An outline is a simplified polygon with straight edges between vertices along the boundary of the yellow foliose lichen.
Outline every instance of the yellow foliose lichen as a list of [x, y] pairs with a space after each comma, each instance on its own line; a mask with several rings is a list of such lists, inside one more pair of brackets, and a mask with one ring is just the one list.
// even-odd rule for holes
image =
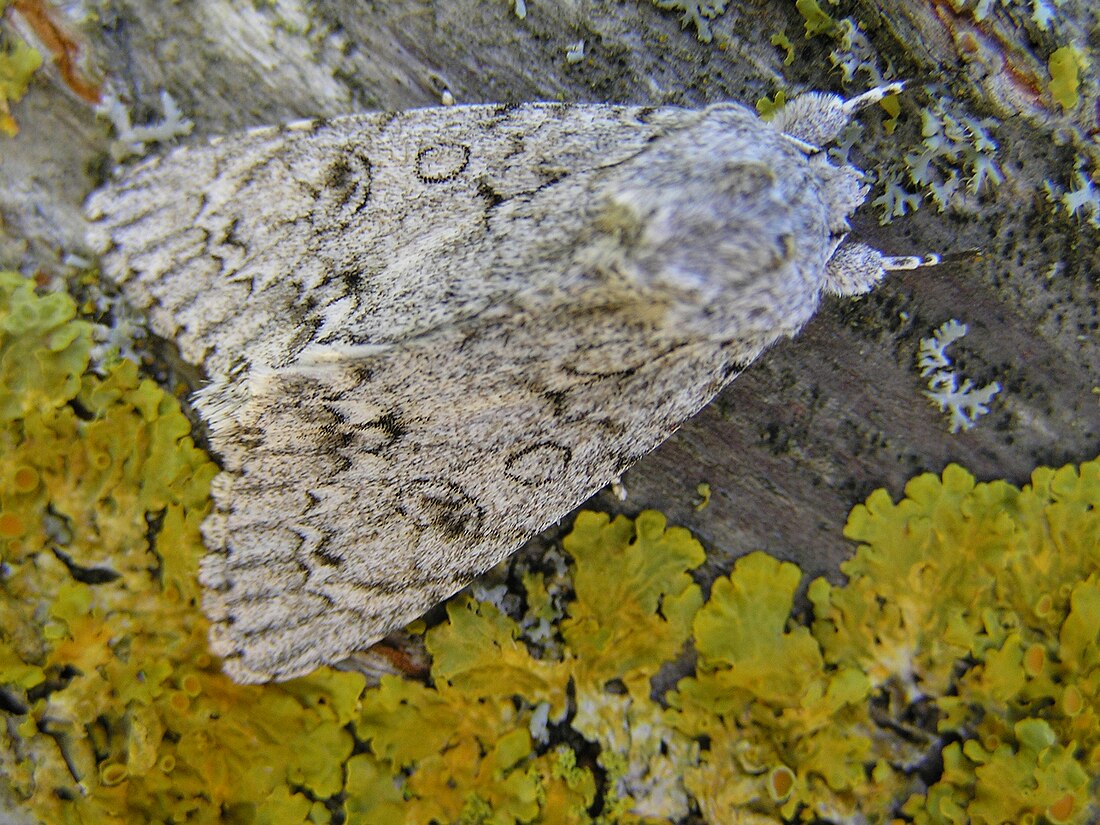
[[665, 709], [651, 700], [652, 680], [664, 663], [677, 659], [690, 638], [692, 622], [703, 601], [701, 590], [688, 573], [706, 559], [702, 546], [684, 528], [668, 527], [663, 515], [650, 511], [641, 513], [635, 521], [582, 511], [562, 545], [574, 559], [573, 582], [575, 598], [567, 607], [568, 616], [561, 622], [561, 634], [566, 643], [577, 708], [571, 727], [601, 748], [598, 762], [608, 774], [609, 791], [606, 802], [613, 821], [666, 821], [682, 817], [690, 806], [680, 778], [685, 765], [695, 762], [697, 749], [692, 741], [665, 721]]
[[841, 566], [850, 581], [838, 589], [818, 580], [809, 588], [817, 619], [813, 627], [832, 665], [859, 667], [870, 675], [888, 719], [909, 728], [913, 718], [927, 718], [937, 734], [961, 741], [944, 750], [945, 774], [925, 792], [912, 795], [904, 809], [918, 823], [1026, 821], [1085, 822], [1093, 815], [1100, 763], [1100, 498], [1100, 459], [1080, 465], [1034, 471], [1031, 484], [1020, 489], [1001, 481], [982, 484], [953, 464], [940, 476], [922, 475], [906, 485], [906, 498], [895, 505], [882, 490], [852, 511], [845, 533], [861, 543], [853, 559]]
[[826, 12], [821, 8], [817, 0], [795, 0], [796, 9], [803, 18], [804, 24], [805, 37], [810, 38], [820, 34], [828, 34], [834, 32], [838, 26], [837, 22]]
[[1049, 85], [1051, 93], [1055, 100], [1066, 111], [1074, 109], [1079, 101], [1079, 74], [1084, 65], [1084, 57], [1078, 49], [1071, 45], [1067, 45], [1059, 48], [1052, 53], [1048, 62], [1048, 67], [1051, 77]]
[[[670, 822], [688, 813], [688, 801], [680, 782], [681, 766], [694, 759], [694, 744], [663, 721], [664, 709], [651, 699], [651, 679], [662, 664], [678, 656], [690, 635], [691, 620], [703, 599], [687, 571], [703, 561], [702, 547], [682, 528], [668, 528], [658, 513], [642, 513], [636, 521], [582, 512], [563, 545], [571, 557], [574, 594], [557, 629], [563, 641], [559, 656], [538, 660], [529, 653], [520, 624], [492, 605], [463, 596], [447, 604], [449, 622], [427, 631], [426, 643], [433, 660], [431, 688], [387, 677], [376, 691], [367, 691], [355, 730], [369, 750], [355, 759], [356, 792], [347, 802], [348, 822], [632, 822]], [[570, 728], [572, 738], [590, 741], [606, 780], [598, 787], [591, 769], [579, 766], [574, 751], [550, 742], [549, 726]], [[554, 615], [542, 576], [526, 575], [530, 606], [542, 620]], [[604, 817], [595, 821], [587, 812], [599, 795]]]
[[[39, 52], [21, 40], [16, 40], [13, 44], [0, 50], [0, 133], [10, 137], [14, 136], [20, 131], [10, 110], [10, 103], [17, 102], [25, 95], [32, 75], [42, 65], [42, 57]], [[1, 11], [4, 4], [0, 4]]]
[[858, 667], [827, 667], [819, 644], [807, 628], [794, 621], [790, 612], [802, 572], [795, 566], [755, 552], [738, 560], [731, 575], [715, 582], [709, 600], [695, 617], [696, 675], [681, 680], [670, 700], [678, 712], [674, 723], [684, 732], [707, 743], [698, 766], [687, 769], [685, 783], [710, 821], [722, 821], [722, 811], [741, 809], [756, 815], [794, 820], [880, 814], [888, 809], [899, 784], [893, 776], [882, 775], [870, 782], [865, 768], [886, 754], [875, 742], [880, 736], [869, 714], [870, 681]]
[[45, 823], [240, 822], [319, 821], [315, 803], [344, 793], [343, 763], [355, 744], [348, 728], [364, 684], [362, 675], [327, 671], [275, 688], [240, 687], [229, 681], [206, 651], [206, 624], [198, 608], [197, 562], [203, 551], [198, 528], [209, 507], [208, 486], [217, 469], [192, 441], [180, 405], [126, 361], [116, 362], [104, 376], [86, 373], [91, 325], [76, 318], [72, 300], [61, 294], [37, 295], [30, 282], [7, 272], [0, 276], [0, 346], [6, 390], [0, 459], [0, 500], [5, 528], [0, 538], [0, 677], [10, 722], [0, 735], [0, 774], [7, 793]]
[[786, 92], [782, 90], [775, 93], [774, 98], [763, 97], [756, 101], [755, 107], [762, 120], [769, 121], [774, 118], [775, 114], [784, 108], [787, 102]]
[[562, 545], [574, 559], [573, 583], [575, 598], [568, 606], [568, 616], [561, 624], [561, 631], [574, 657], [576, 679], [600, 686], [613, 679], [648, 681], [663, 662], [676, 658], [691, 634], [692, 621], [703, 601], [701, 591], [687, 573], [705, 560], [704, 548], [683, 528], [668, 527], [663, 515], [648, 510], [632, 520], [588, 512], [581, 512]]
[[0, 422], [10, 422], [35, 409], [51, 409], [71, 399], [80, 387], [82, 375], [87, 367], [92, 344], [92, 324], [76, 319], [76, 303], [64, 292], [37, 296], [32, 281], [14, 272], [0, 271]]
[[[227, 679], [208, 652], [196, 575], [213, 465], [195, 445], [179, 405], [125, 359], [87, 373], [91, 331], [64, 295], [38, 295], [27, 280], [0, 274], [0, 360], [6, 375], [0, 451], [0, 678], [8, 724], [0, 732], [0, 788], [45, 823], [394, 823], [653, 825], [700, 817], [707, 822], [897, 821], [918, 823], [1087, 822], [1094, 818], [1100, 757], [1100, 464], [1037, 470], [1023, 490], [1003, 482], [980, 484], [958, 466], [911, 480], [898, 504], [881, 490], [852, 511], [845, 533], [860, 545], [844, 568], [848, 584], [811, 583], [812, 625], [792, 612], [802, 572], [759, 553], [747, 555], [704, 596], [691, 575], [706, 555], [694, 537], [650, 511], [630, 519], [582, 512], [562, 544], [570, 560], [522, 572], [525, 606], [459, 596], [447, 605], [447, 620], [424, 633], [433, 668], [427, 684], [390, 677], [367, 689], [363, 675], [326, 669], [284, 684], [240, 687]], [[940, 749], [943, 771], [928, 775]]]

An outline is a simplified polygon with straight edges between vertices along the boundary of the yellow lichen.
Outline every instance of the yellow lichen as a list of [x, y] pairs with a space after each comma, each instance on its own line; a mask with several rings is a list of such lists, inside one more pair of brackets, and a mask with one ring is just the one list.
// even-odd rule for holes
[[[709, 602], [698, 612], [694, 624], [695, 647], [699, 655], [695, 676], [682, 680], [670, 700], [678, 711], [674, 723], [686, 734], [710, 741], [699, 766], [687, 769], [685, 783], [705, 810], [720, 811], [735, 806], [785, 819], [804, 809], [825, 816], [845, 809], [854, 816], [856, 796], [868, 790], [863, 765], [872, 758], [868, 698], [871, 685], [863, 673], [851, 667], [827, 668], [819, 644], [806, 627], [792, 623], [791, 607], [802, 574], [797, 567], [756, 552], [739, 560], [730, 576], [714, 583]], [[870, 789], [884, 804], [892, 798], [878, 789]], [[862, 812], [871, 813], [876, 803], [865, 798]]]
[[764, 97], [757, 100], [755, 107], [762, 120], [767, 121], [771, 120], [777, 112], [785, 107], [787, 100], [785, 91], [781, 90], [775, 94], [773, 98]]
[[[73, 397], [79, 388], [82, 374], [87, 367], [92, 344], [90, 323], [76, 320], [76, 303], [65, 293], [54, 293], [42, 296], [36, 295], [33, 282], [13, 272], [0, 271], [0, 423], [13, 421], [36, 409], [51, 409]], [[22, 487], [15, 477], [21, 470], [28, 484], [30, 477], [24, 474], [34, 471], [34, 464], [22, 464], [6, 481]]]
[[804, 20], [805, 37], [809, 38], [821, 34], [830, 34], [838, 28], [835, 20], [821, 8], [817, 0], [796, 0], [795, 5], [797, 10]]
[[782, 31], [770, 37], [770, 43], [775, 46], [784, 50], [785, 54], [783, 63], [786, 67], [792, 65], [796, 56], [796, 51], [794, 46], [789, 39], [785, 31]]
[[0, 497], [5, 517], [22, 525], [0, 538], [0, 676], [13, 722], [0, 734], [0, 772], [10, 793], [43, 822], [104, 823], [219, 820], [223, 811], [235, 811], [235, 820], [263, 822], [262, 810], [289, 794], [310, 810], [310, 794], [323, 799], [343, 791], [342, 766], [354, 743], [347, 727], [364, 683], [361, 675], [326, 672], [272, 689], [245, 688], [229, 682], [206, 652], [206, 624], [198, 609], [197, 561], [202, 552], [198, 528], [209, 506], [208, 485], [217, 469], [193, 443], [178, 402], [137, 373], [136, 364], [121, 360], [105, 375], [82, 374], [90, 346], [90, 324], [74, 318], [74, 303], [62, 294], [38, 296], [29, 282], [9, 272], [0, 276], [0, 348], [5, 376], [2, 466]]
[[1070, 44], [1059, 48], [1052, 53], [1048, 62], [1048, 67], [1051, 77], [1049, 85], [1050, 91], [1056, 102], [1060, 104], [1065, 112], [1074, 109], [1079, 101], [1079, 75], [1084, 63], [1084, 58], [1080, 51]]
[[704, 482], [697, 485], [696, 490], [698, 498], [693, 504], [694, 509], [699, 512], [707, 508], [710, 503], [712, 495], [712, 491], [709, 484]]
[[880, 102], [880, 105], [889, 116], [883, 123], [884, 130], [887, 135], [893, 134], [897, 126], [901, 113], [900, 98], [895, 94], [885, 96]]
[[10, 137], [15, 136], [19, 130], [10, 109], [10, 104], [21, 100], [28, 88], [31, 76], [42, 65], [42, 57], [40, 53], [21, 40], [16, 40], [13, 44], [0, 50], [0, 133]]
[[[661, 782], [677, 785], [676, 757], [689, 758], [692, 745], [661, 721], [663, 711], [650, 700], [650, 679], [661, 665], [678, 654], [689, 635], [691, 619], [703, 599], [686, 571], [702, 562], [703, 550], [684, 529], [667, 529], [660, 514], [644, 513], [635, 521], [582, 512], [564, 545], [575, 563], [572, 579], [576, 596], [559, 628], [566, 643], [560, 658], [536, 660], [521, 639], [521, 626], [491, 605], [463, 597], [448, 604], [449, 622], [427, 631], [426, 643], [433, 660], [433, 689], [389, 677], [365, 695], [356, 733], [370, 748], [356, 765], [356, 776], [370, 788], [401, 787], [400, 797], [383, 792], [377, 805], [358, 798], [348, 806], [365, 822], [480, 821], [485, 811], [493, 811], [493, 822], [522, 822], [541, 814], [543, 821], [585, 823], [597, 788], [591, 771], [577, 766], [567, 751], [536, 746], [536, 712], [548, 720], [564, 720], [570, 706], [570, 685], [575, 706], [569, 727], [599, 747], [598, 759], [608, 776], [603, 795], [610, 821], [631, 821], [643, 807], [651, 813], [666, 800]], [[538, 615], [549, 616], [542, 577], [529, 576]], [[683, 791], [674, 805], [676, 814], [687, 811]], [[654, 792], [639, 800], [631, 793], [639, 788]], [[667, 781], [654, 776], [667, 763]], [[637, 786], [641, 775], [653, 784]], [[656, 731], [656, 738], [642, 736], [643, 731]]]
[[[37, 295], [28, 281], [6, 274], [0, 277], [0, 353], [26, 361], [3, 365], [14, 381], [0, 431], [0, 678], [8, 724], [0, 730], [0, 780], [40, 822], [91, 823], [518, 823], [674, 823], [696, 815], [708, 822], [905, 821], [918, 823], [1085, 822], [1094, 816], [1100, 758], [1100, 462], [1034, 472], [1029, 487], [979, 483], [958, 466], [911, 480], [898, 504], [881, 490], [851, 512], [845, 534], [859, 543], [842, 588], [818, 579], [808, 589], [815, 620], [809, 626], [792, 612], [802, 575], [797, 567], [754, 552], [713, 584], [707, 600], [691, 575], [706, 555], [690, 534], [649, 511], [632, 520], [582, 512], [562, 544], [570, 563], [522, 572], [526, 609], [459, 596], [446, 606], [447, 620], [424, 631], [433, 666], [428, 684], [388, 676], [369, 690], [360, 674], [323, 669], [306, 678], [263, 687], [234, 685], [208, 653], [196, 574], [213, 465], [195, 445], [178, 403], [122, 359], [101, 375], [84, 373], [91, 333], [64, 295]], [[943, 741], [940, 776], [926, 773]]]
[[905, 499], [896, 505], [880, 490], [852, 512], [845, 535], [864, 543], [842, 568], [850, 580], [842, 589], [817, 581], [809, 588], [818, 618], [814, 628], [832, 663], [860, 667], [870, 674], [889, 713], [900, 724], [915, 706], [933, 705], [938, 711], [937, 732], [964, 740], [944, 750], [945, 774], [924, 794], [912, 795], [904, 810], [920, 823], [1021, 821], [1046, 815], [1062, 822], [1087, 822], [1096, 790], [1096, 766], [1087, 761], [1100, 745], [1100, 503], [1100, 459], [1075, 467], [1035, 470], [1031, 485], [1019, 489], [1004, 482], [978, 483], [963, 469], [950, 465], [941, 476], [925, 475], [908, 482]]

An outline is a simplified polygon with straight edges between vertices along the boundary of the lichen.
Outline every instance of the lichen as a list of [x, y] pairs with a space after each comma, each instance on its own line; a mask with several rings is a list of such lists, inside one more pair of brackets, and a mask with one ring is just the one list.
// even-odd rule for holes
[[[10, 104], [20, 101], [26, 93], [32, 76], [42, 64], [42, 55], [22, 40], [16, 39], [10, 45], [0, 48], [0, 133], [9, 137], [15, 136], [19, 131], [17, 123], [11, 113]], [[0, 11], [4, 4], [0, 2]]]
[[101, 93], [100, 83], [93, 76], [97, 73], [92, 65], [90, 43], [78, 20], [90, 13], [78, 5], [50, 3], [45, 0], [0, 0], [0, 11], [10, 21], [11, 27], [21, 31], [33, 47], [49, 61], [52, 78], [63, 84], [68, 91], [87, 104], [94, 105], [100, 101]]
[[1048, 67], [1051, 77], [1049, 87], [1052, 95], [1065, 111], [1075, 109], [1079, 101], [1078, 89], [1079, 85], [1079, 72], [1083, 65], [1083, 56], [1073, 45], [1067, 45], [1059, 48], [1052, 53], [1048, 62]]
[[[905, 164], [910, 182], [926, 191], [941, 212], [949, 208], [966, 211], [977, 209], [977, 195], [998, 188], [1004, 181], [1004, 174], [998, 161], [999, 145], [990, 132], [998, 124], [991, 118], [980, 119], [958, 111], [957, 105], [939, 90], [929, 87], [928, 92], [934, 99], [932, 106], [922, 110], [922, 149], [906, 154]], [[884, 215], [886, 223], [890, 216]]]
[[783, 90], [778, 90], [772, 98], [764, 97], [756, 101], [755, 107], [762, 120], [769, 121], [774, 117], [776, 113], [784, 108], [787, 102], [786, 92]]
[[59, 293], [37, 296], [31, 281], [13, 272], [0, 272], [0, 422], [11, 422], [35, 410], [52, 408], [72, 398], [80, 387], [82, 374], [87, 367], [92, 346], [92, 323], [75, 320], [77, 306], [67, 294]]
[[[990, 132], [998, 125], [992, 118], [976, 118], [960, 111], [956, 102], [946, 96], [944, 90], [930, 86], [925, 89], [934, 101], [932, 106], [921, 111], [922, 149], [905, 154], [905, 170], [911, 184], [923, 189], [941, 212], [949, 208], [963, 211], [978, 210], [978, 196], [1004, 184], [1004, 174], [998, 161], [999, 145]], [[919, 205], [922, 197], [905, 189], [896, 172], [887, 177], [888, 188], [895, 190], [874, 202], [882, 209], [879, 223], [887, 223]]]
[[697, 499], [693, 503], [693, 507], [695, 511], [699, 512], [705, 509], [709, 506], [712, 496], [712, 491], [710, 485], [703, 481], [696, 486]]
[[0, 774], [9, 793], [41, 821], [50, 823], [215, 822], [227, 811], [238, 821], [264, 822], [314, 808], [312, 798], [327, 799], [343, 790], [342, 760], [350, 756], [353, 740], [346, 727], [363, 686], [362, 676], [328, 671], [273, 689], [245, 688], [228, 681], [206, 649], [206, 624], [198, 608], [197, 562], [202, 550], [198, 527], [209, 507], [208, 485], [217, 468], [195, 446], [177, 401], [138, 373], [135, 363], [121, 359], [103, 375], [80, 374], [91, 347], [91, 323], [74, 318], [75, 304], [64, 294], [37, 295], [30, 282], [11, 272], [0, 276], [0, 350], [16, 399], [7, 403], [0, 444], [0, 553], [0, 676], [9, 722], [0, 735]]
[[362, 675], [324, 668], [306, 678], [265, 686], [236, 686], [208, 653], [196, 574], [213, 465], [194, 444], [179, 405], [125, 359], [85, 372], [93, 334], [64, 294], [39, 295], [27, 280], [0, 275], [0, 351], [23, 354], [0, 445], [0, 687], [7, 724], [0, 733], [0, 784], [39, 821], [51, 823], [408, 823], [611, 823], [860, 821], [1085, 823], [1094, 817], [1100, 762], [1100, 459], [1075, 467], [1036, 470], [1028, 487], [978, 483], [960, 467], [911, 480], [897, 505], [881, 490], [853, 510], [844, 532], [859, 548], [842, 569], [848, 584], [810, 583], [811, 623], [794, 611], [803, 573], [796, 566], [754, 552], [704, 593], [692, 576], [706, 556], [693, 536], [650, 511], [633, 520], [582, 511], [558, 551], [511, 564], [511, 591], [488, 583], [448, 602], [445, 620], [423, 634], [433, 664], [425, 683], [388, 675], [369, 689]]
[[878, 795], [887, 803], [893, 796], [879, 793], [867, 781], [863, 765], [873, 757], [868, 699], [871, 683], [862, 671], [854, 667], [827, 668], [818, 642], [807, 627], [791, 624], [791, 609], [802, 572], [793, 564], [779, 562], [758, 551], [738, 561], [731, 575], [714, 583], [709, 602], [699, 611], [694, 623], [694, 639], [699, 658], [695, 675], [681, 680], [669, 700], [677, 712], [674, 723], [686, 735], [705, 743], [698, 765], [689, 767], [683, 780], [709, 822], [722, 822], [724, 811], [739, 810], [780, 820], [839, 817], [845, 820], [857, 814], [856, 795], [871, 791], [864, 814], [880, 807], [871, 797]]
[[950, 433], [971, 429], [979, 417], [988, 413], [991, 401], [1001, 390], [1000, 382], [992, 382], [981, 388], [977, 388], [970, 379], [960, 377], [953, 367], [953, 362], [946, 353], [947, 348], [967, 334], [968, 326], [952, 319], [939, 327], [932, 336], [921, 340], [917, 364], [928, 383], [928, 388], [923, 394], [943, 412], [948, 414]]
[[[884, 71], [880, 68], [879, 61], [885, 59], [876, 49], [854, 18], [845, 18], [838, 21], [834, 33], [839, 45], [829, 55], [831, 63], [842, 72], [843, 82], [847, 84], [855, 82], [859, 74], [866, 76], [862, 81], [871, 88], [886, 85], [888, 76], [894, 76], [891, 68]], [[896, 96], [889, 96], [896, 104]], [[900, 112], [891, 112], [893, 118]]]
[[804, 33], [806, 38], [835, 33], [838, 23], [827, 13], [821, 7], [817, 0], [795, 0], [796, 9], [803, 18], [804, 26]]
[[894, 171], [889, 173], [878, 182], [878, 188], [882, 189], [882, 194], [872, 200], [871, 205], [877, 207], [881, 210], [879, 222], [882, 226], [888, 223], [895, 217], [902, 217], [918, 209], [923, 199], [919, 193], [911, 192], [905, 188], [899, 172]]
[[793, 64], [796, 56], [796, 51], [785, 30], [770, 36], [770, 43], [775, 46], [784, 50], [785, 54], [783, 62], [784, 66], [789, 66]]
[[1084, 218], [1092, 227], [1100, 228], [1100, 188], [1093, 182], [1091, 174], [1087, 171], [1085, 158], [1078, 154], [1075, 158], [1075, 165], [1070, 186], [1067, 190], [1048, 180], [1043, 183], [1048, 201], [1061, 206], [1069, 216], [1079, 219]]
[[994, 0], [950, 0], [951, 5], [956, 13], [968, 11], [974, 19], [980, 23], [984, 22], [989, 16], [995, 3], [1007, 9], [1015, 16], [1021, 13], [1027, 14], [1030, 9], [1029, 19], [1042, 31], [1049, 31], [1052, 23], [1057, 17], [1056, 7], [1062, 5], [1066, 0], [1053, 0], [1053, 7], [1050, 0]]
[[887, 719], [914, 734], [913, 720], [925, 719], [924, 731], [934, 730], [933, 747], [944, 743], [942, 776], [907, 799], [902, 811], [916, 823], [991, 823], [1031, 821], [1086, 822], [1097, 814], [1094, 803], [1100, 769], [1100, 593], [1100, 459], [1080, 466], [1037, 470], [1022, 490], [1002, 481], [980, 484], [962, 468], [950, 465], [941, 476], [923, 475], [908, 482], [903, 500], [895, 505], [883, 490], [852, 511], [844, 535], [862, 544], [842, 569], [849, 581], [843, 588], [816, 581], [808, 591], [817, 617], [814, 628], [832, 665], [860, 668], [870, 676]]
[[[1049, 31], [1056, 14], [1055, 10], [1047, 0], [1032, 0], [1032, 14], [1031, 18], [1041, 31]], [[1055, 0], [1055, 2], [1064, 2], [1064, 0]]]
[[681, 12], [681, 27], [694, 26], [699, 40], [708, 43], [713, 39], [713, 33], [711, 29], [710, 22], [722, 14], [728, 4], [728, 0], [652, 0], [655, 6], [661, 9]]
[[116, 162], [145, 154], [150, 145], [169, 141], [190, 134], [194, 122], [184, 117], [175, 101], [167, 91], [162, 91], [160, 97], [161, 107], [164, 115], [162, 119], [147, 125], [133, 126], [128, 108], [118, 97], [111, 93], [104, 94], [101, 102], [96, 108], [97, 113], [111, 120], [115, 133], [111, 146], [111, 153]]
[[[466, 600], [449, 608], [453, 628], [431, 630], [434, 690], [392, 679], [382, 687], [403, 697], [383, 704], [360, 735], [370, 745], [356, 765], [369, 780], [369, 812], [353, 822], [423, 821], [522, 821], [525, 810], [538, 822], [672, 822], [696, 814], [708, 822], [741, 821], [964, 821], [940, 815], [957, 810], [974, 822], [1024, 821], [1031, 815], [1057, 822], [1087, 822], [1100, 750], [1095, 744], [1100, 620], [1100, 517], [1100, 461], [1081, 467], [1036, 471], [1032, 486], [1021, 491], [1002, 482], [981, 486], [957, 466], [910, 482], [906, 500], [895, 506], [882, 490], [854, 510], [846, 534], [863, 544], [844, 569], [851, 583], [838, 589], [819, 579], [809, 589], [818, 621], [807, 627], [791, 612], [802, 573], [759, 552], [743, 558], [702, 604], [685, 572], [698, 563], [698, 552], [681, 531], [669, 531], [657, 514], [642, 514], [636, 523], [583, 512], [564, 544], [573, 559], [574, 593], [558, 626], [564, 641], [560, 656], [534, 663], [516, 642], [523, 631], [493, 607]], [[992, 645], [1003, 622], [997, 598], [1022, 606], [1035, 603], [1048, 619], [1043, 641]], [[1078, 581], [1061, 602], [1017, 586], [1028, 565], [1043, 557], [1028, 540], [1056, 541], [1061, 563], [1049, 571], [1049, 581]], [[690, 615], [694, 670], [664, 696], [652, 692], [659, 664], [673, 657]], [[598, 775], [580, 766], [580, 754], [563, 743], [580, 741], [594, 749]], [[920, 771], [942, 748], [945, 771], [927, 786]], [[996, 551], [1000, 539], [1015, 534], [1025, 539], [1008, 560]], [[440, 772], [463, 778], [465, 791], [448, 793], [435, 779]], [[552, 814], [545, 801], [526, 809], [533, 786], [535, 800], [564, 800], [565, 812]], [[556, 735], [535, 737], [529, 725], [541, 713], [540, 731], [548, 718]], [[498, 742], [510, 743], [509, 757], [497, 757]], [[549, 603], [541, 586], [532, 592], [541, 605]]]
[[[426, 644], [433, 658], [432, 688], [393, 677], [384, 678], [378, 690], [366, 692], [355, 731], [366, 747], [355, 766], [364, 788], [349, 805], [349, 821], [379, 823], [421, 821], [592, 822], [586, 811], [596, 798], [597, 784], [591, 769], [579, 767], [575, 753], [539, 733], [548, 725], [569, 726], [575, 740], [591, 742], [605, 778], [600, 790], [608, 821], [664, 821], [687, 814], [687, 798], [678, 777], [695, 752], [693, 743], [662, 722], [663, 709], [650, 699], [650, 682], [658, 668], [678, 654], [690, 634], [690, 623], [703, 598], [686, 571], [702, 562], [703, 550], [682, 528], [666, 529], [663, 516], [645, 512], [635, 521], [582, 512], [563, 545], [573, 559], [572, 580], [574, 596], [556, 629], [564, 642], [557, 655], [536, 659], [526, 644], [521, 624], [490, 604], [464, 596], [447, 604], [449, 622], [427, 631]], [[529, 595], [545, 618], [557, 616], [539, 577], [525, 576]], [[363, 799], [380, 789], [383, 806]]]
[[901, 111], [899, 98], [897, 94], [886, 95], [879, 103], [889, 117], [883, 123], [884, 132], [888, 135], [893, 134], [900, 119]]

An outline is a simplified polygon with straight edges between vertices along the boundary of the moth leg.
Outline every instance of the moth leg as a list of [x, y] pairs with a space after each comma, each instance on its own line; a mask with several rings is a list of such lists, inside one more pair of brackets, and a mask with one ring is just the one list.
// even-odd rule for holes
[[611, 493], [620, 501], [625, 501], [628, 497], [628, 493], [627, 489], [623, 483], [621, 475], [613, 479], [608, 486]]
[[882, 279], [887, 271], [909, 270], [924, 266], [937, 265], [940, 261], [940, 255], [914, 256], [885, 256], [877, 250], [863, 243], [844, 241], [837, 248], [827, 263], [823, 290], [827, 293], [842, 296], [852, 296], [866, 293]]

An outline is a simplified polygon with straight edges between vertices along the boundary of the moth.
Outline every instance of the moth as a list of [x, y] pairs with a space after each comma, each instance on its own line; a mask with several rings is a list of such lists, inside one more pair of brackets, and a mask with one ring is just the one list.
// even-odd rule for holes
[[899, 89], [891, 84], [850, 100], [811, 92], [795, 99], [769, 124], [734, 102], [703, 108], [550, 104], [456, 106], [358, 115], [257, 129], [184, 146], [126, 170], [88, 200], [89, 243], [130, 301], [210, 379], [193, 399], [224, 470], [213, 483], [214, 510], [202, 527], [208, 554], [200, 567], [212, 649], [239, 683], [290, 679], [361, 650], [452, 594], [604, 486], [669, 436], [772, 342], [799, 331], [825, 294], [854, 295], [868, 291], [888, 269], [916, 266], [847, 239], [850, 217], [869, 191], [858, 169], [832, 163], [824, 151], [857, 109]]

